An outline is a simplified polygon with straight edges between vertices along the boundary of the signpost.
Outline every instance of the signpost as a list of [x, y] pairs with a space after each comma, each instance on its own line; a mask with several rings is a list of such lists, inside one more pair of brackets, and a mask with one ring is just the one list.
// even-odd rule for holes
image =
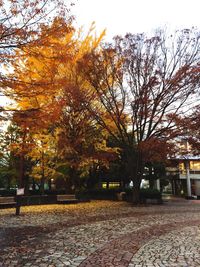
[[17, 194], [16, 199], [16, 215], [20, 215], [20, 203], [21, 205], [20, 200], [20, 196], [24, 195], [24, 188], [19, 188], [18, 190], [17, 188], [16, 196]]

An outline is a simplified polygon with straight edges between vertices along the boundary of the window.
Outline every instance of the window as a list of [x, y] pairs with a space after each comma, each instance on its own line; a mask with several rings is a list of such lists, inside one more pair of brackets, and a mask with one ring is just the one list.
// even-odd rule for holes
[[190, 161], [190, 169], [195, 170], [200, 170], [200, 161]]

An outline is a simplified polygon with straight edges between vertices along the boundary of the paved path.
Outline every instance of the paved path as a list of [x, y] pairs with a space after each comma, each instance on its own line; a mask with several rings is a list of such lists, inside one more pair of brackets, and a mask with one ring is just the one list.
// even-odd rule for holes
[[41, 206], [23, 207], [21, 215], [18, 217], [14, 216], [14, 209], [0, 210], [0, 267], [20, 267], [25, 266], [36, 267], [60, 267], [69, 266], [73, 267], [77, 266], [84, 267], [109, 267], [113, 266], [118, 267], [157, 267], [161, 266], [170, 267], [200, 267], [200, 201], [174, 201], [157, 206], [146, 206], [134, 207], [127, 203], [121, 202], [99, 201], [74, 205], [57, 205]]

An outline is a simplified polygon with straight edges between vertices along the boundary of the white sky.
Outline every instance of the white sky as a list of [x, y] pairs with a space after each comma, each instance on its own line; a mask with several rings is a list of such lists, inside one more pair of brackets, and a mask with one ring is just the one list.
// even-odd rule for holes
[[[188, 28], [192, 26], [200, 26], [200, 0], [70, 0], [76, 4], [71, 9], [72, 15], [76, 16], [76, 25], [79, 27], [83, 26], [86, 32], [88, 30], [92, 22], [96, 21], [96, 30], [98, 34], [105, 29], [107, 29], [106, 40], [111, 41], [112, 37], [118, 34], [123, 35], [128, 32], [136, 33], [147, 32], [163, 26], [173, 29]], [[6, 102], [7, 98], [0, 97], [0, 105]]]
[[75, 6], [71, 8], [72, 13], [76, 18], [76, 25], [83, 26], [86, 31], [94, 20], [96, 23], [97, 34], [105, 28], [107, 29], [107, 35], [106, 40], [110, 40], [113, 36], [118, 34], [123, 35], [128, 32], [135, 33], [148, 32], [161, 26], [166, 26], [171, 29], [177, 29], [188, 28], [192, 26], [200, 26], [200, 0], [74, 0]]

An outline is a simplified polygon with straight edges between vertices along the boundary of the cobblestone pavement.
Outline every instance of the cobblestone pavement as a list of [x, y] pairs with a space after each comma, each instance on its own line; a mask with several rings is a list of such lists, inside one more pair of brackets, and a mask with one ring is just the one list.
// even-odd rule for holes
[[77, 266], [84, 267], [107, 267], [111, 266], [126, 267], [157, 267], [161, 266], [172, 267], [200, 267], [200, 201], [188, 201], [182, 200], [178, 201], [168, 202], [162, 205], [144, 206], [135, 207], [125, 202], [97, 201], [72, 205], [53, 205], [22, 207], [22, 211], [20, 216], [14, 216], [15, 209], [0, 210], [0, 267], [20, 267], [24, 266], [37, 267], [60, 267], [69, 266], [73, 267]]
[[200, 266], [200, 226], [193, 226], [191, 227], [187, 227], [180, 230], [176, 230], [164, 235], [150, 241], [138, 250], [134, 257], [129, 265], [130, 267], [155, 266], [162, 266], [171, 267], [175, 266], [184, 267], [188, 266], [191, 267], [196, 266]]

